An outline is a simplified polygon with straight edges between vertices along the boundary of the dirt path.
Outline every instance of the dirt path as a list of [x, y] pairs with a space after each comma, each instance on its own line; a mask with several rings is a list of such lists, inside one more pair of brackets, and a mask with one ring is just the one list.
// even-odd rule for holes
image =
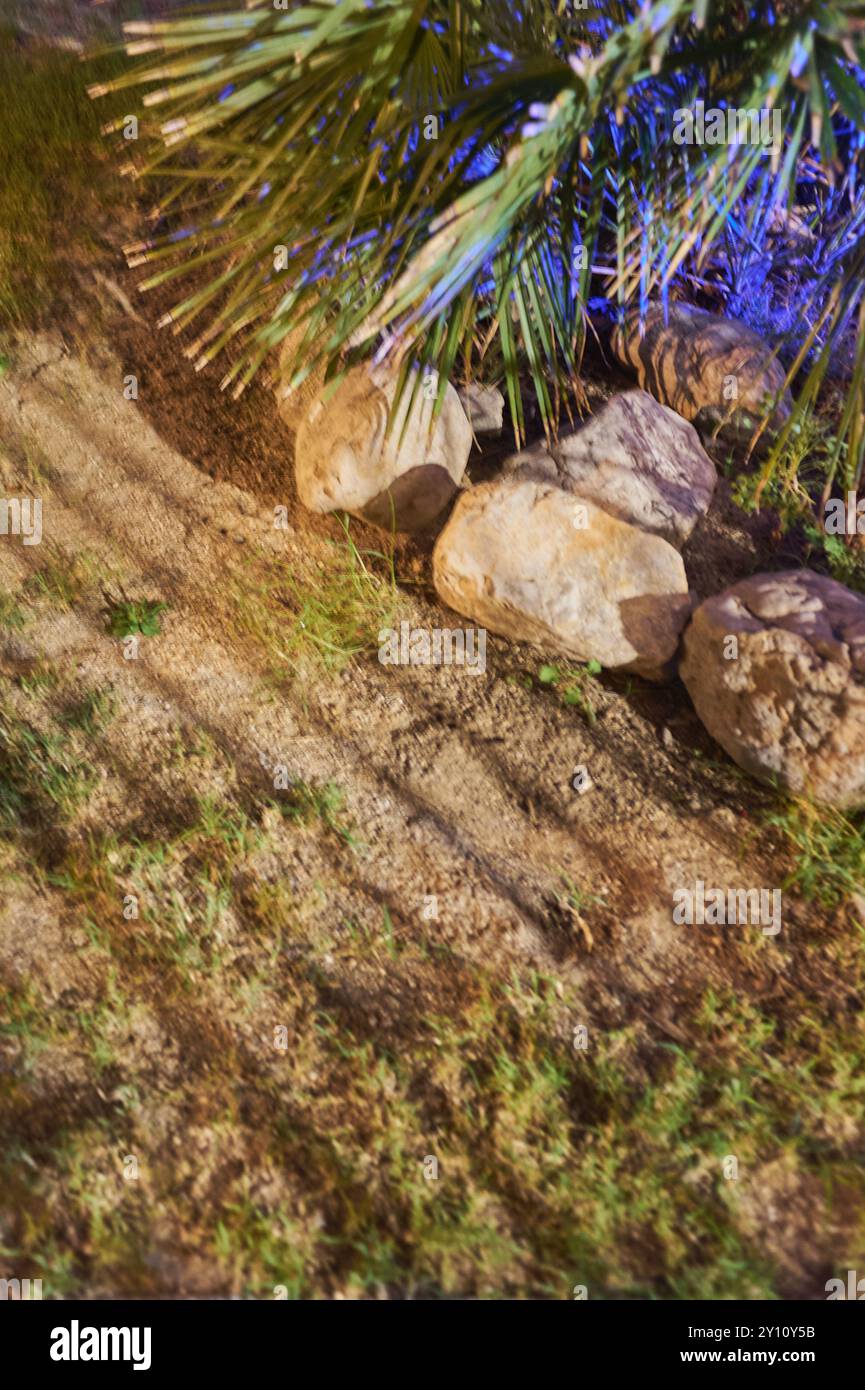
[[[393, 585], [380, 558], [359, 572], [337, 520], [306, 514], [292, 488], [293, 437], [262, 380], [236, 404], [218, 391], [223, 363], [195, 374], [181, 338], [155, 327], [180, 292], [172, 284], [143, 295], [119, 248], [142, 237], [150, 191], [115, 174], [127, 157], [77, 104], [85, 70], [75, 57], [39, 77], [68, 101], [81, 149], [47, 126], [56, 207], [21, 225], [52, 254], [38, 285], [16, 241], [14, 286], [45, 331], [0, 340], [0, 498], [42, 499], [42, 543], [0, 535], [0, 1278], [42, 1278], [45, 1297], [622, 1298], [825, 1298], [826, 1279], [865, 1268], [865, 932], [850, 903], [819, 901], [825, 879], [849, 885], [861, 867], [853, 825], [805, 814], [739, 774], [703, 731], [681, 685], [570, 674], [557, 689], [538, 680], [546, 654], [488, 639], [485, 671], [380, 665], [374, 639], [339, 672], [312, 664], [313, 636], [370, 635], [398, 620], [423, 629], [460, 625], [435, 602], [426, 541], [396, 540]], [[755, 571], [799, 564], [803, 550], [764, 513], [746, 517], [722, 477], [711, 510], [684, 551], [690, 582], [700, 597]], [[47, 1], [0, 0], [0, 23], [16, 22], [15, 62], [41, 64], [45, 41], [70, 53], [127, 17], [175, 8], [175, 0]], [[801, 831], [796, 867], [811, 896], [783, 887], [783, 930], [677, 926], [671, 909], [677, 887], [781, 888], [794, 865], [789, 840]], [[109, 627], [134, 601], [166, 605], [135, 653]], [[630, 383], [598, 355], [586, 359], [591, 408]], [[509, 444], [504, 439], [469, 462], [473, 482], [493, 475]], [[382, 536], [351, 523], [360, 551], [382, 550]], [[560, 697], [574, 679], [596, 715]], [[571, 783], [581, 765], [593, 782], [582, 796]], [[767, 812], [784, 819], [786, 835], [766, 829]]]
[[[769, 796], [738, 776], [704, 735], [681, 689], [610, 679], [592, 683], [595, 724], [534, 681], [542, 656], [490, 638], [483, 675], [454, 668], [384, 667], [370, 654], [334, 674], [296, 681], [278, 652], [295, 619], [280, 597], [281, 576], [326, 575], [335, 563], [336, 522], [305, 519], [286, 484], [287, 530], [274, 527], [274, 484], [258, 495], [212, 477], [168, 445], [154, 424], [164, 414], [166, 437], [179, 428], [170, 393], [127, 401], [122, 390], [131, 359], [100, 348], [86, 358], [46, 335], [21, 342], [0, 387], [4, 490], [43, 497], [43, 544], [29, 548], [7, 537], [0, 550], [0, 583], [7, 594], [37, 594], [47, 563], [84, 575], [71, 598], [37, 602], [27, 625], [4, 635], [3, 658], [11, 689], [45, 664], [83, 691], [112, 690], [115, 716], [86, 746], [97, 782], [60, 835], [30, 840], [35, 876], [16, 858], [0, 913], [0, 959], [7, 984], [38, 991], [43, 1010], [100, 1016], [113, 970], [124, 983], [123, 1026], [105, 1025], [113, 1091], [93, 1082], [90, 1057], [55, 1036], [31, 1059], [17, 1113], [25, 1144], [46, 1145], [59, 1118], [88, 1126], [87, 1171], [110, 1169], [119, 1151], [113, 1102], [133, 1082], [142, 1092], [134, 1123], [121, 1105], [120, 1132], [149, 1152], [152, 1174], [143, 1212], [127, 1219], [136, 1260], [105, 1255], [93, 1238], [67, 1236], [92, 1288], [222, 1292], [282, 1282], [279, 1271], [259, 1270], [261, 1234], [237, 1236], [257, 1253], [208, 1264], [214, 1204], [199, 1198], [209, 1182], [225, 1194], [226, 1166], [240, 1161], [256, 1212], [282, 1210], [300, 1180], [327, 1209], [333, 1180], [255, 1157], [261, 1100], [242, 1119], [243, 1143], [200, 1115], [215, 1048], [233, 1057], [226, 1085], [277, 1085], [272, 1115], [291, 1118], [293, 1142], [313, 1145], [312, 1169], [335, 1131], [364, 1146], [361, 1118], [327, 1121], [327, 1099], [304, 1121], [295, 1096], [301, 1060], [287, 1094], [274, 1076], [270, 1036], [311, 969], [319, 1002], [361, 1049], [393, 1049], [425, 1071], [416, 1031], [434, 1015], [456, 1028], [482, 977], [506, 991], [512, 979], [548, 979], [556, 1002], [544, 1026], [565, 1049], [577, 1022], [610, 1039], [624, 1028], [643, 1059], [692, 1041], [691, 1012], [707, 988], [741, 990], [753, 1006], [780, 1006], [821, 982], [833, 988], [832, 941], [814, 950], [814, 936], [825, 924], [818, 909], [785, 894], [784, 931], [774, 939], [755, 928], [701, 929], [673, 925], [672, 892], [699, 879], [720, 887], [778, 886], [784, 868], [756, 824]], [[213, 908], [207, 933], [182, 928], [183, 979], [175, 983], [176, 940], [168, 956], [121, 922], [122, 895], [153, 873], [131, 869], [132, 846], [184, 843], [202, 800], [241, 806], [265, 841], [228, 865], [231, 896]], [[782, 1166], [742, 1197], [743, 1228], [784, 1269], [791, 1289], [823, 1267], [825, 1239], [801, 1233], [817, 1195]], [[339, 788], [345, 803], [297, 839], [273, 812], [275, 768], [282, 764], [292, 785]], [[106, 631], [104, 604], [121, 593], [167, 604], [160, 636], [143, 639], [133, 661]], [[426, 629], [447, 622], [427, 588], [424, 554], [406, 546], [396, 552], [403, 618]], [[154, 1215], [176, 1180], [178, 1126], [201, 1149], [188, 1179], [201, 1229], [179, 1237], [180, 1221]], [[487, 1293], [541, 1287], [520, 1259], [498, 1279], [462, 1269], [435, 1276], [443, 1288]], [[405, 1142], [414, 1154], [436, 1153], [429, 1131], [449, 1135], [439, 1099]], [[71, 1183], [67, 1174], [40, 1195], [42, 1216], [55, 1241]], [[293, 903], [294, 945], [283, 947], [283, 890]], [[767, 1216], [759, 1192], [787, 1190], [786, 1208]], [[586, 765], [594, 787], [580, 796], [570, 783], [576, 766]], [[115, 1176], [107, 1206], [116, 1215], [130, 1199]], [[344, 1238], [343, 1209], [314, 1220]], [[154, 1176], [167, 1146], [174, 1155], [171, 1182]], [[154, 893], [153, 922], [166, 910], [168, 879]], [[83, 863], [63, 892], [50, 874]], [[254, 901], [255, 936], [238, 905]], [[269, 453], [262, 425], [249, 447]], [[173, 1111], [170, 1099], [182, 1084], [189, 1094]], [[115, 848], [91, 853], [107, 831]], [[347, 1288], [331, 1273], [321, 1287]]]
[[[262, 757], [287, 764], [293, 777], [338, 781], [365, 842], [363, 875], [375, 900], [384, 898], [407, 924], [416, 918], [427, 894], [438, 895], [441, 932], [488, 957], [506, 950], [543, 968], [566, 966], [570, 952], [549, 927], [549, 904], [562, 872], [615, 907], [610, 945], [633, 987], [676, 986], [691, 950], [670, 925], [672, 890], [698, 876], [730, 887], [769, 881], [766, 861], [741, 859], [743, 785], [732, 776], [706, 778], [691, 752], [712, 752], [679, 689], [603, 691], [601, 716], [594, 728], [538, 687], [532, 693], [506, 683], [509, 673], [534, 668], [535, 655], [492, 640], [488, 672], [384, 667], [372, 660], [292, 696], [261, 697], [268, 664], [253, 644], [240, 645], [232, 619], [231, 576], [253, 579], [257, 558], [268, 555], [287, 567], [330, 562], [330, 548], [319, 531], [274, 528], [274, 510], [230, 485], [212, 481], [164, 445], [135, 402], [123, 399], [121, 362], [95, 371], [46, 338], [32, 342], [0, 390], [4, 440], [11, 455], [45, 459], [44, 545], [92, 553], [119, 572], [127, 592], [161, 598], [171, 608], [162, 638], [144, 645], [140, 661], [126, 662], [96, 613], [48, 625], [39, 638], [49, 659], [76, 665], [84, 680], [117, 685], [130, 714], [118, 740], [118, 758], [130, 771], [150, 765], [160, 730], [193, 723], [208, 730], [253, 793], [268, 789]], [[441, 612], [413, 595], [404, 614], [413, 627], [442, 625]], [[18, 566], [18, 579], [41, 560], [39, 548], [5, 547], [4, 562]], [[586, 764], [595, 786], [581, 797], [570, 787], [574, 767]], [[745, 805], [759, 805], [760, 795], [745, 786]], [[127, 804], [128, 825], [136, 825], [135, 803]]]

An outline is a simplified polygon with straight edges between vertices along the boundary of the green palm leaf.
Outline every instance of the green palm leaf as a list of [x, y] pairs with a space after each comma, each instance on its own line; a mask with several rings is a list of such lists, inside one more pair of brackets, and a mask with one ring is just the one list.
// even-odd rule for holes
[[[255, 0], [244, 9], [127, 25], [130, 54], [145, 57], [113, 86], [147, 83], [161, 143], [139, 173], [158, 179], [157, 233], [128, 251], [155, 267], [145, 287], [188, 275], [194, 285], [169, 316], [176, 331], [197, 327], [189, 352], [201, 366], [235, 343], [224, 383], [239, 392], [288, 333], [306, 329], [284, 369], [295, 384], [320, 361], [332, 369], [373, 353], [398, 363], [430, 365], [445, 379], [486, 355], [500, 363], [518, 436], [525, 427], [520, 381], [529, 376], [548, 430], [580, 399], [579, 368], [589, 324], [589, 299], [600, 287], [622, 310], [676, 290], [678, 281], [703, 287], [721, 259], [732, 222], [755, 239], [773, 208], [792, 199], [805, 161], [834, 177], [837, 113], [865, 130], [865, 101], [861, 85], [865, 6], [841, 3], [731, 5], [684, 0], [580, 9], [566, 1], [522, 0], [518, 10], [501, 0], [327, 0], [275, 10], [269, 0]], [[848, 219], [849, 243], [828, 261], [813, 290], [817, 327], [799, 362], [808, 369], [803, 394], [810, 403], [828, 357], [862, 300], [862, 243], [854, 209]], [[677, 145], [670, 137], [673, 113], [704, 94], [734, 107], [780, 110], [785, 140], [770, 162], [759, 147]], [[843, 440], [862, 473], [861, 351], [842, 421]], [[189, 221], [183, 241], [172, 240], [180, 215]]]

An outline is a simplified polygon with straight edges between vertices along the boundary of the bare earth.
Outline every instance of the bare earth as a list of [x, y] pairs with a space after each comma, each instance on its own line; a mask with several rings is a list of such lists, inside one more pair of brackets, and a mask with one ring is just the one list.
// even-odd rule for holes
[[[740, 777], [703, 732], [681, 688], [605, 679], [594, 683], [595, 725], [534, 682], [542, 656], [490, 638], [487, 672], [381, 666], [372, 652], [340, 673], [294, 683], [279, 661], [279, 639], [256, 640], [242, 619], [283, 571], [303, 576], [332, 564], [336, 524], [304, 517], [292, 501], [288, 456], [270, 457], [265, 496], [213, 478], [170, 446], [155, 424], [163, 410], [168, 436], [179, 427], [165, 396], [126, 401], [121, 384], [131, 365], [103, 347], [85, 357], [49, 335], [21, 342], [0, 390], [4, 493], [39, 485], [45, 503], [41, 548], [6, 539], [0, 552], [0, 583], [19, 594], [53, 547], [85, 559], [91, 578], [70, 607], [38, 602], [27, 626], [4, 636], [4, 670], [10, 677], [47, 663], [84, 690], [113, 689], [117, 714], [86, 751], [97, 784], [60, 837], [34, 838], [35, 874], [13, 856], [0, 914], [0, 958], [7, 981], [36, 988], [51, 1018], [96, 1010], [109, 978], [134, 980], [136, 993], [107, 1028], [107, 1083], [95, 1085], [84, 1057], [52, 1037], [26, 1067], [23, 1143], [44, 1143], [50, 1116], [97, 1126], [87, 1152], [105, 1187], [106, 1213], [129, 1200], [117, 1168], [120, 1158], [144, 1152], [133, 1270], [101, 1254], [84, 1281], [88, 1291], [232, 1292], [251, 1287], [247, 1275], [207, 1259], [201, 1231], [180, 1231], [160, 1206], [179, 1182], [203, 1192], [242, 1157], [244, 1199], [265, 1213], [288, 1201], [309, 1242], [327, 1222], [328, 1193], [254, 1145], [260, 1106], [245, 1114], [241, 1087], [246, 1070], [263, 1073], [298, 1125], [296, 1086], [316, 1100], [316, 1059], [296, 1054], [293, 1022], [312, 980], [326, 1014], [372, 1051], [409, 1048], [419, 1019], [457, 1013], [482, 977], [500, 987], [538, 975], [552, 982], [550, 1032], [566, 1052], [577, 1024], [601, 1038], [626, 1028], [644, 1058], [689, 1041], [688, 1011], [708, 988], [742, 990], [756, 1006], [833, 985], [833, 935], [819, 909], [785, 894], [784, 931], [774, 939], [753, 928], [680, 927], [672, 924], [672, 890], [700, 879], [720, 887], [777, 886], [785, 873], [771, 842], [754, 828], [768, 795]], [[138, 889], [120, 852], [118, 882], [97, 892], [108, 941], [93, 930], [93, 887], [64, 892], [49, 880], [58, 863], [82, 862], [106, 830], [123, 846], [181, 835], [209, 795], [249, 808], [264, 841], [233, 867], [235, 896], [220, 908], [203, 956], [185, 964], [182, 984], [136, 941], [149, 926], [122, 918], [123, 894]], [[777, 1268], [787, 1296], [814, 1296], [838, 1232], [813, 1226], [821, 1199], [815, 1183], [791, 1170], [780, 1142], [774, 1158], [737, 1184], [736, 1224]], [[351, 845], [324, 820], [299, 832], [268, 808], [277, 764], [310, 787], [336, 783], [346, 798], [338, 819], [358, 843]], [[105, 597], [120, 593], [167, 602], [161, 636], [142, 640], [135, 661], [105, 632]], [[396, 552], [404, 618], [425, 628], [449, 622], [430, 599], [425, 554], [407, 546]], [[217, 1052], [227, 1065], [234, 1127], [223, 1134], [212, 1107], [191, 1103], [183, 1087], [206, 1085]], [[537, 1277], [520, 1289], [520, 1258], [494, 1279], [467, 1272], [441, 1276], [441, 1288], [463, 1293], [537, 1292]], [[447, 1114], [413, 1108], [418, 1130], [400, 1136], [415, 1166], [447, 1145]], [[287, 946], [279, 913], [255, 936], [235, 904], [255, 899], [259, 923], [268, 888], [289, 893], [293, 926]], [[37, 1206], [54, 1243], [77, 1245], [55, 1210], [69, 1199], [68, 1178], [49, 1176]], [[275, 528], [272, 476], [284, 469], [288, 530]], [[585, 764], [595, 785], [582, 796], [570, 784], [576, 766]], [[634, 1286], [625, 1256], [619, 1277], [606, 1275], [608, 1293]], [[564, 1268], [551, 1282], [565, 1298], [581, 1270]], [[316, 1115], [324, 1130], [338, 1096], [318, 1094]], [[292, 1038], [287, 1054], [274, 1048], [274, 1029], [285, 1022]], [[331, 1272], [320, 1291], [358, 1291]], [[8, 683], [15, 710], [28, 706], [18, 680]], [[11, 1245], [21, 1240], [20, 1220], [9, 1213]], [[173, 368], [175, 390], [198, 388]], [[249, 447], [272, 453], [261, 429]], [[583, 895], [569, 908], [565, 879]], [[358, 530], [359, 545], [382, 542]]]
[[[195, 375], [179, 340], [154, 327], [177, 294], [140, 295], [118, 248], [141, 235], [144, 203], [103, 201], [96, 177], [115, 156], [97, 145], [93, 206], [74, 246], [56, 238], [66, 283], [42, 330], [0, 340], [0, 497], [43, 499], [42, 544], [0, 536], [0, 1278], [42, 1278], [45, 1297], [826, 1298], [825, 1280], [865, 1266], [865, 931], [854, 904], [798, 895], [789, 840], [764, 822], [791, 807], [740, 773], [702, 729], [682, 686], [576, 673], [554, 688], [537, 677], [556, 656], [488, 638], [486, 672], [379, 664], [378, 618], [425, 628], [464, 625], [438, 605], [430, 583], [431, 539], [395, 542], [395, 592], [387, 585], [386, 538], [353, 522], [349, 534], [365, 556], [363, 649], [339, 670], [315, 664], [310, 602], [326, 612], [357, 578], [340, 523], [302, 510], [292, 485], [293, 437], [263, 380], [235, 405], [217, 390], [223, 364]], [[690, 583], [699, 598], [757, 571], [799, 563], [771, 512], [746, 517], [722, 477], [711, 511], [684, 550]], [[675, 925], [672, 893], [697, 881], [726, 889], [783, 888], [783, 929]], [[23, 22], [22, 60], [35, 31], [78, 44], [92, 34], [92, 7], [60, 0], [40, 9], [0, 0], [0, 19]], [[120, 604], [158, 600], [166, 609], [133, 658], [108, 625]], [[633, 383], [597, 357], [586, 386], [591, 407]], [[470, 460], [472, 481], [490, 477], [513, 442], [503, 439]], [[834, 868], [816, 821], [798, 867]], [[576, 678], [596, 716], [560, 697]], [[97, 17], [116, 25], [129, 6], [121, 2]], [[581, 795], [571, 781], [582, 766], [593, 784]]]

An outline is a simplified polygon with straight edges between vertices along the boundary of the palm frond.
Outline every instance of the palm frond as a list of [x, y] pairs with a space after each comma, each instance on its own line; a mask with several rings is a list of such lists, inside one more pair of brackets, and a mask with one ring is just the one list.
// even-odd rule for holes
[[[169, 315], [175, 331], [197, 330], [188, 350], [201, 367], [240, 338], [223, 383], [239, 392], [291, 331], [296, 348], [284, 363], [290, 385], [324, 361], [331, 369], [366, 356], [435, 368], [443, 381], [490, 353], [500, 360], [518, 436], [525, 428], [520, 377], [529, 375], [548, 431], [579, 401], [579, 372], [592, 302], [601, 294], [621, 312], [695, 287], [706, 290], [762, 236], [777, 208], [792, 206], [805, 169], [822, 196], [846, 198], [814, 278], [812, 331], [795, 370], [807, 365], [806, 402], [863, 297], [862, 139], [839, 161], [839, 129], [865, 132], [865, 5], [842, 2], [726, 4], [685, 0], [579, 8], [567, 0], [522, 0], [518, 10], [504, 0], [325, 0], [275, 10], [270, 0], [253, 0], [246, 8], [126, 25], [130, 55], [146, 57], [112, 86], [146, 83], [161, 145], [139, 172], [160, 181], [154, 235], [129, 251], [156, 268], [144, 287], [190, 275], [194, 286]], [[778, 146], [677, 143], [672, 134], [676, 112], [704, 99], [727, 108], [779, 111], [783, 136]], [[861, 350], [853, 369], [840, 446], [862, 476]]]

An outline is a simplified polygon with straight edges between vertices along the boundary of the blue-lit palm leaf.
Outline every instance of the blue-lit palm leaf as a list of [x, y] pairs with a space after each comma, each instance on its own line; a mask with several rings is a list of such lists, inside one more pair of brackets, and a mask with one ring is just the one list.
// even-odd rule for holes
[[[152, 285], [190, 274], [192, 287], [170, 316], [178, 329], [195, 328], [189, 351], [203, 365], [239, 336], [226, 378], [238, 391], [290, 331], [297, 346], [285, 367], [296, 382], [320, 360], [372, 354], [435, 364], [444, 379], [481, 349], [499, 354], [516, 421], [521, 422], [520, 371], [529, 369], [546, 424], [552, 424], [576, 387], [589, 294], [602, 282], [615, 303], [642, 305], [686, 275], [699, 284], [731, 217], [766, 171], [766, 154], [758, 148], [676, 146], [670, 138], [672, 112], [700, 95], [747, 108], [777, 107], [783, 114], [785, 148], [772, 171], [772, 198], [789, 198], [807, 140], [826, 169], [835, 158], [834, 115], [865, 129], [861, 80], [865, 6], [840, 3], [723, 4], [670, 0], [663, 4], [595, 4], [580, 10], [567, 0], [325, 0], [276, 12], [270, 0], [252, 0], [247, 9], [127, 26], [131, 54], [160, 52], [114, 86], [145, 82], [166, 146], [143, 171], [161, 177], [156, 234], [131, 250], [132, 258], [153, 263]], [[814, 290], [821, 305], [832, 302], [817, 334], [820, 352], [862, 298], [861, 258], [856, 237]], [[861, 402], [853, 401], [844, 425], [862, 457]], [[183, 240], [161, 234], [165, 218], [184, 222]], [[288, 248], [288, 268], [274, 270], [274, 247]], [[438, 139], [424, 139], [424, 119], [438, 117]]]

